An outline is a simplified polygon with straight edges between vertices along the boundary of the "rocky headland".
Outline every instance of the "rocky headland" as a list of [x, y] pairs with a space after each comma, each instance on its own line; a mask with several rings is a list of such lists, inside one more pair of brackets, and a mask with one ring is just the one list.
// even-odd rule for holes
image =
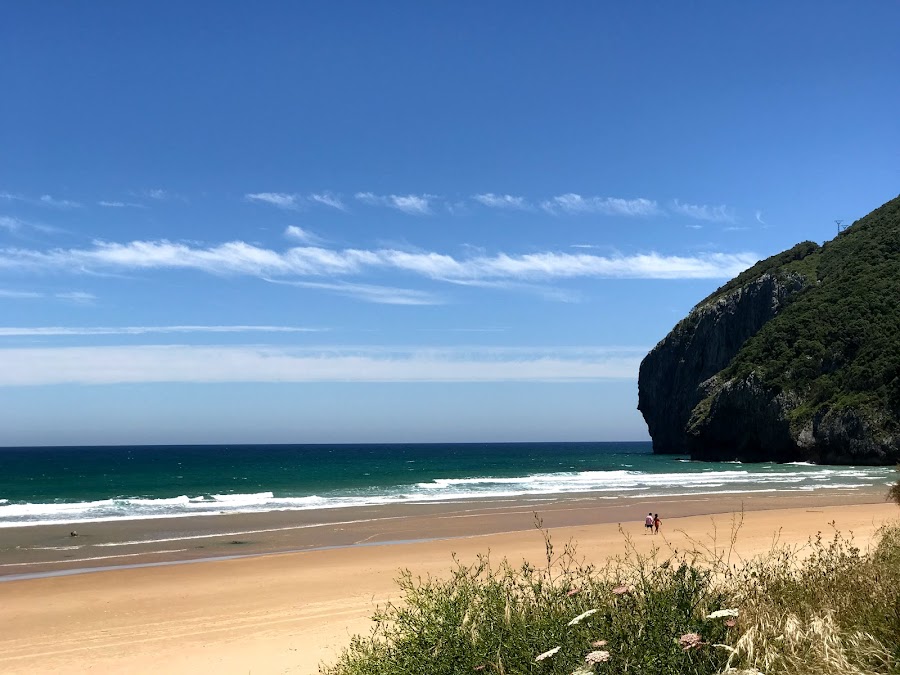
[[900, 196], [867, 215], [821, 246], [806, 241], [753, 266], [700, 302], [642, 361], [639, 377], [639, 409], [646, 420], [656, 453], [688, 454], [696, 460], [803, 461], [838, 464], [888, 464], [900, 461]]

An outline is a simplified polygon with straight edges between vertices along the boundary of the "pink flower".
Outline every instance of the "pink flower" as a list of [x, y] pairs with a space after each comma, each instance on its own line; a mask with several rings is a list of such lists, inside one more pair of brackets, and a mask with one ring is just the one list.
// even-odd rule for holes
[[633, 590], [627, 585], [621, 585], [612, 589], [612, 593], [616, 595], [621, 595], [628, 594]]
[[588, 664], [597, 664], [608, 661], [610, 658], [610, 651], [599, 650], [601, 651], [592, 651], [586, 655], [585, 660]]
[[684, 652], [693, 648], [698, 648], [704, 644], [700, 635], [696, 633], [686, 633], [679, 638], [679, 645], [683, 648]]
[[565, 594], [569, 597], [573, 596], [580, 592], [581, 589], [577, 588], [572, 588]]

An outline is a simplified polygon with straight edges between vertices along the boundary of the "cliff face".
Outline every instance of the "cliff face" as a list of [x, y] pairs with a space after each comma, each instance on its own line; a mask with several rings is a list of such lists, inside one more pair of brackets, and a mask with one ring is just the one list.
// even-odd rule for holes
[[764, 273], [756, 279], [731, 291], [712, 302], [699, 306], [650, 352], [641, 363], [639, 377], [639, 408], [647, 422], [655, 453], [688, 453], [688, 438], [685, 432], [693, 410], [706, 395], [703, 383], [728, 365], [748, 338], [756, 334], [764, 324], [776, 315], [788, 296], [803, 288], [803, 277], [781, 280], [769, 273]]
[[702, 301], [643, 359], [639, 377], [639, 404], [653, 440], [654, 453], [686, 453], [699, 460], [810, 461], [821, 463], [886, 464], [900, 460], [900, 197], [882, 206], [821, 247], [808, 241], [752, 267]]

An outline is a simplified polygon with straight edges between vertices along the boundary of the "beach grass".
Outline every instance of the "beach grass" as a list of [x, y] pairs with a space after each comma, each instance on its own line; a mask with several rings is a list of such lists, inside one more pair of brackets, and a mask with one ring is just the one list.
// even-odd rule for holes
[[618, 673], [711, 675], [717, 673], [810, 674], [815, 673], [900, 674], [900, 524], [882, 528], [877, 545], [866, 551], [855, 546], [850, 533], [817, 534], [801, 547], [774, 546], [767, 555], [743, 561], [733, 550], [742, 523], [739, 516], [722, 543], [714, 533], [709, 543], [692, 541], [688, 549], [679, 551], [665, 544], [642, 556], [625, 536], [625, 554], [596, 565], [579, 557], [575, 543], [566, 543], [558, 553], [548, 533], [544, 533], [546, 559], [540, 566], [503, 560], [494, 565], [487, 553], [468, 566], [457, 560], [446, 578], [416, 577], [404, 570], [399, 577], [400, 600], [377, 610], [370, 635], [355, 637], [335, 665], [321, 667], [323, 675], [561, 674]]

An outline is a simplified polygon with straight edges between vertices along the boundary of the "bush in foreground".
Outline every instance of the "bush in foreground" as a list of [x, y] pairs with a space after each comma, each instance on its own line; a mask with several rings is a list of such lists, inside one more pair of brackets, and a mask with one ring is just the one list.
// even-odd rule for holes
[[836, 534], [830, 542], [817, 537], [801, 550], [779, 549], [760, 559], [732, 565], [731, 547], [699, 546], [690, 552], [656, 551], [649, 556], [638, 555], [626, 538], [628, 554], [599, 567], [581, 561], [570, 544], [557, 556], [546, 534], [546, 566], [492, 564], [486, 555], [470, 566], [457, 562], [448, 579], [417, 578], [403, 571], [398, 581], [403, 599], [376, 612], [371, 635], [355, 637], [336, 665], [320, 670], [326, 675], [582, 674], [615, 673], [710, 675], [717, 673], [809, 673], [900, 674], [900, 527], [883, 530], [878, 547], [862, 553], [849, 539]]

